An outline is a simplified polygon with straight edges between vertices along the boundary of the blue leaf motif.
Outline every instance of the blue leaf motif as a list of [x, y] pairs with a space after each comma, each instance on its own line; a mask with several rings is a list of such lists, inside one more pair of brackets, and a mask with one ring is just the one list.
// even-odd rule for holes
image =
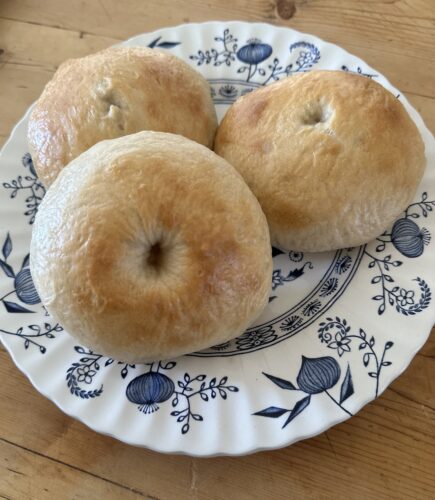
[[340, 404], [341, 404], [351, 396], [354, 394], [354, 388], [351, 374], [349, 365], [348, 365], [345, 377], [342, 383], [340, 391], [340, 401], [339, 399]]
[[304, 392], [308, 394], [317, 394], [325, 391], [333, 387], [338, 382], [341, 373], [339, 364], [335, 359], [329, 356], [317, 358], [309, 358], [302, 356], [302, 364], [297, 377], [298, 387]]
[[266, 408], [265, 409], [258, 412], [254, 413], [254, 415], [266, 417], [277, 418], [290, 411], [290, 410], [273, 406]]
[[148, 44], [149, 49], [150, 48], [154, 48], [161, 38], [162, 37], [157, 37], [157, 38], [153, 40], [153, 41]]
[[370, 353], [365, 353], [363, 357], [363, 361], [364, 367], [367, 367], [369, 363], [370, 359]]
[[298, 415], [310, 404], [311, 396], [312, 395], [309, 395], [304, 398], [296, 403], [294, 407], [289, 416], [283, 425], [282, 428], [286, 427], [294, 418]]
[[12, 243], [9, 232], [7, 235], [4, 243], [2, 249], [2, 253], [5, 259], [7, 259], [10, 254], [12, 250]]
[[156, 47], [163, 48], [167, 49], [172, 48], [178, 45], [180, 45], [181, 42], [161, 41], [161, 37], [159, 36], [148, 44], [149, 49], [150, 48], [154, 48]]
[[272, 247], [272, 257], [274, 257], [285, 253], [285, 252], [276, 247]]
[[273, 376], [263, 372], [263, 376], [264, 375], [270, 380], [278, 386], [283, 389], [290, 390], [297, 390], [297, 388], [289, 381]]
[[169, 49], [167, 48], [172, 48], [178, 45], [180, 45], [181, 42], [161, 42], [157, 44], [157, 47], [164, 48]]
[[169, 370], [175, 367], [176, 366], [176, 362], [167, 362], [166, 364], [162, 364], [160, 365], [162, 369], [167, 370]]
[[11, 278], [15, 277], [15, 275], [13, 269], [9, 264], [4, 261], [0, 259], [0, 266], [5, 274], [9, 277]]
[[22, 266], [21, 269], [22, 269], [29, 266], [30, 262], [30, 254], [27, 254], [23, 260]]
[[10, 313], [31, 313], [34, 312], [28, 309], [27, 309], [20, 305], [16, 303], [3, 300], [3, 304], [5, 305], [6, 310]]

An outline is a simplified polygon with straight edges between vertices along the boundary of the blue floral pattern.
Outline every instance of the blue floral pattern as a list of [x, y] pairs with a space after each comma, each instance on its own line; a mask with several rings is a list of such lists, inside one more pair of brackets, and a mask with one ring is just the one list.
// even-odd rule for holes
[[357, 349], [363, 353], [363, 361], [364, 367], [368, 367], [371, 363], [375, 367], [367, 374], [372, 378], [376, 379], [375, 397], [378, 397], [379, 387], [379, 381], [382, 368], [392, 365], [391, 361], [387, 361], [385, 358], [388, 350], [392, 348], [394, 344], [392, 341], [387, 341], [384, 346], [380, 358], [375, 350], [375, 340], [374, 336], [368, 337], [365, 331], [361, 327], [357, 333], [352, 333], [350, 327], [345, 319], [340, 319], [339, 317], [333, 318], [328, 317], [325, 321], [319, 324], [318, 336], [322, 343], [326, 344], [328, 348], [336, 350], [340, 358], [343, 354], [351, 352], [352, 340], [359, 343]]
[[[197, 353], [190, 354], [190, 356], [222, 356], [233, 355], [251, 352], [268, 347], [284, 340], [303, 330], [306, 326], [322, 315], [339, 297], [341, 292], [348, 284], [357, 270], [364, 254], [364, 247], [344, 249], [337, 252], [317, 288], [315, 293], [307, 296], [295, 306], [279, 316], [270, 321], [249, 329], [240, 337]], [[307, 259], [303, 253], [293, 251], [285, 252], [273, 246], [272, 253], [274, 260], [274, 268], [272, 276], [272, 294], [269, 298], [269, 302], [276, 301], [281, 288], [292, 286], [292, 282], [306, 275], [315, 268], [312, 261]]]
[[222, 35], [214, 38], [216, 46], [209, 49], [198, 50], [196, 54], [190, 55], [190, 59], [196, 62], [197, 66], [206, 65], [212, 65], [218, 67], [222, 65], [230, 66], [238, 63], [237, 73], [244, 76], [246, 83], [255, 83], [261, 85], [265, 85], [272, 81], [276, 81], [283, 77], [287, 77], [295, 73], [307, 71], [319, 62], [321, 55], [319, 49], [313, 44], [303, 41], [294, 43], [289, 46], [289, 57], [293, 56], [293, 61], [283, 65], [276, 56], [272, 62], [266, 63], [273, 53], [272, 46], [256, 38], [249, 39], [239, 49], [239, 40], [231, 34], [229, 29], [225, 29]]
[[13, 281], [13, 289], [4, 294], [0, 299], [8, 313], [32, 313], [34, 311], [16, 302], [14, 302], [7, 298], [14, 294], [23, 303], [27, 305], [34, 305], [40, 303], [40, 299], [34, 286], [29, 267], [30, 257], [28, 253], [22, 261], [21, 268], [17, 271], [8, 263], [8, 259], [13, 249], [13, 244], [9, 233], [6, 234], [2, 249], [2, 258], [0, 258], [0, 267], [6, 277]]
[[[219, 379], [202, 374], [193, 377], [187, 373], [175, 383], [170, 377], [163, 372], [173, 369], [177, 363], [173, 361], [160, 361], [153, 363], [148, 363], [149, 370], [132, 379], [126, 387], [126, 396], [129, 401], [137, 405], [139, 410], [145, 414], [150, 414], [159, 410], [159, 405], [171, 399], [172, 410], [170, 415], [176, 418], [177, 423], [182, 424], [181, 433], [186, 434], [190, 429], [192, 421], [203, 421], [203, 416], [193, 411], [193, 401], [198, 398], [205, 402], [212, 400], [219, 396], [225, 401], [230, 393], [234, 393], [240, 391], [237, 387], [228, 383], [228, 377], [224, 376]], [[81, 346], [73, 347], [82, 357], [68, 368], [66, 376], [67, 385], [71, 394], [82, 399], [93, 399], [101, 396], [104, 390], [103, 385], [94, 389], [83, 389], [80, 384], [91, 385], [102, 368], [106, 368], [113, 364], [115, 360], [103, 356]], [[138, 366], [118, 361], [117, 366], [121, 365], [120, 375], [124, 380], [128, 375], [130, 370], [136, 370]]]
[[15, 331], [8, 331], [0, 328], [0, 332], [6, 335], [16, 337], [22, 340], [24, 349], [28, 349], [30, 347], [34, 347], [38, 349], [41, 354], [45, 354], [47, 350], [46, 346], [40, 343], [42, 339], [56, 339], [56, 333], [62, 333], [63, 329], [57, 322], [53, 325], [47, 322], [42, 326], [36, 324], [32, 324], [25, 327], [20, 327]]
[[309, 407], [313, 395], [324, 394], [330, 398], [333, 403], [350, 416], [353, 414], [343, 406], [343, 403], [354, 394], [354, 390], [351, 372], [348, 364], [346, 372], [341, 384], [339, 395], [334, 397], [330, 390], [336, 386], [341, 376], [341, 369], [339, 363], [332, 357], [328, 356], [324, 357], [312, 358], [302, 356], [302, 362], [296, 380], [296, 385], [290, 381], [267, 373], [263, 373], [268, 379], [281, 389], [294, 392], [304, 393], [301, 399], [296, 402], [292, 408], [285, 408], [274, 406], [270, 406], [254, 413], [253, 415], [258, 416], [272, 418], [278, 418], [284, 415], [288, 415], [282, 426], [283, 429], [289, 424], [299, 415]]
[[[112, 358], [105, 358], [103, 355], [95, 353], [91, 350], [80, 346], [75, 346], [73, 350], [84, 356], [75, 362], [68, 368], [66, 377], [67, 385], [71, 394], [83, 399], [88, 399], [100, 396], [103, 392], [102, 384], [98, 389], [88, 390], [81, 387], [78, 383], [84, 383], [88, 385], [92, 384], [94, 378], [99, 372], [102, 367], [106, 368], [116, 361]], [[121, 366], [120, 375], [124, 380], [129, 373], [129, 369], [135, 369], [136, 365], [117, 361], [116, 364]]]
[[[338, 394], [335, 396], [331, 391], [337, 384], [341, 377], [341, 370], [340, 365], [336, 359], [330, 356], [314, 358], [308, 358], [302, 355], [302, 363], [296, 378], [297, 384], [270, 374], [263, 373], [266, 377], [281, 389], [301, 392], [305, 394], [302, 398], [298, 400], [292, 408], [285, 408], [274, 406], [270, 406], [254, 413], [253, 415], [272, 418], [278, 418], [284, 415], [288, 415], [282, 427], [286, 427], [291, 421], [309, 406], [313, 395], [324, 394], [328, 396], [334, 404], [351, 417], [352, 413], [342, 404], [355, 393], [350, 364], [347, 365], [346, 372], [342, 380]], [[376, 398], [379, 393], [379, 383], [382, 369], [392, 365], [392, 362], [386, 359], [387, 353], [395, 344], [391, 341], [387, 341], [384, 345], [380, 356], [376, 350], [376, 342], [374, 336], [368, 336], [361, 327], [358, 332], [353, 333], [350, 327], [345, 319], [327, 317], [325, 321], [321, 322], [318, 329], [318, 336], [321, 342], [326, 344], [328, 348], [337, 352], [339, 358], [352, 351], [352, 342], [358, 343], [358, 351], [362, 353], [362, 361], [365, 368], [369, 368], [368, 376], [375, 379], [374, 394]]]
[[334, 293], [337, 288], [338, 284], [338, 279], [336, 278], [330, 278], [323, 284], [319, 292], [320, 297], [325, 297], [330, 295]]
[[286, 332], [290, 332], [294, 330], [299, 327], [302, 323], [303, 322], [303, 318], [297, 315], [293, 315], [288, 318], [281, 323], [280, 328], [282, 331]]
[[240, 351], [253, 348], [258, 347], [271, 342], [277, 338], [275, 331], [272, 326], [268, 325], [257, 329], [252, 332], [247, 331], [241, 336], [236, 339], [236, 343]]
[[421, 312], [428, 307], [431, 301], [431, 291], [425, 280], [420, 277], [413, 278], [419, 291], [418, 297], [415, 290], [396, 285], [392, 272], [404, 264], [403, 260], [394, 259], [391, 253], [385, 254], [390, 244], [406, 258], [414, 259], [422, 255], [426, 246], [430, 244], [431, 238], [430, 232], [424, 227], [420, 227], [414, 219], [425, 218], [432, 212], [435, 205], [435, 200], [429, 200], [427, 192], [422, 192], [421, 201], [413, 203], [405, 210], [403, 217], [395, 222], [390, 233], [385, 232], [376, 239], [376, 246], [374, 251], [370, 250], [368, 244], [363, 252], [368, 259], [368, 268], [375, 271], [375, 275], [371, 280], [371, 284], [378, 286], [381, 292], [371, 298], [378, 303], [378, 315], [384, 314], [388, 306], [393, 306], [396, 311], [406, 316], [411, 316]]
[[3, 187], [9, 190], [11, 199], [16, 198], [18, 194], [24, 193], [26, 196], [25, 200], [26, 208], [24, 215], [29, 217], [29, 224], [33, 224], [35, 219], [39, 204], [41, 203], [46, 191], [43, 185], [38, 179], [31, 157], [29, 153], [25, 153], [22, 158], [21, 162], [23, 167], [29, 172], [24, 175], [19, 175], [14, 179], [8, 182], [3, 182]]
[[228, 384], [228, 377], [224, 376], [218, 380], [215, 376], [207, 381], [207, 375], [200, 374], [193, 377], [187, 373], [175, 384], [173, 380], [159, 370], [170, 370], [176, 366], [176, 362], [158, 362], [149, 364], [149, 371], [137, 377], [130, 382], [126, 391], [127, 398], [133, 403], [138, 405], [139, 410], [146, 414], [156, 412], [159, 408], [158, 403], [162, 403], [172, 398], [171, 405], [175, 410], [171, 411], [170, 415], [176, 418], [176, 422], [182, 424], [181, 433], [186, 434], [190, 429], [192, 421], [198, 422], [203, 421], [203, 416], [193, 411], [192, 402], [199, 397], [204, 403], [219, 396], [225, 401], [229, 393], [240, 391], [236, 386]]
[[277, 287], [282, 285], [287, 282], [293, 281], [301, 276], [305, 273], [305, 269], [313, 269], [313, 266], [311, 262], [307, 262], [300, 268], [296, 268], [290, 271], [285, 275], [283, 275], [281, 269], [274, 269], [272, 277], [272, 290], [275, 290]]

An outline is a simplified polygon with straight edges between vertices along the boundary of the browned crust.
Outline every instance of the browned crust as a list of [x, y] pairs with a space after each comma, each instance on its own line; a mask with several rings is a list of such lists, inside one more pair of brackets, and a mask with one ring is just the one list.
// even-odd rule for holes
[[[256, 195], [267, 217], [271, 232], [272, 243], [287, 248], [309, 251], [319, 251], [362, 244], [381, 233], [395, 219], [411, 200], [422, 177], [425, 164], [424, 145], [416, 126], [398, 99], [376, 82], [366, 77], [338, 71], [315, 71], [288, 78], [242, 97], [227, 112], [218, 130], [214, 150], [235, 166]], [[316, 124], [306, 124], [307, 117], [315, 115], [316, 109], [323, 109], [325, 122]]]
[[[206, 148], [184, 138], [170, 134], [143, 132], [131, 136], [99, 143], [76, 159], [62, 172], [48, 191], [40, 207], [34, 226], [31, 247], [32, 276], [42, 301], [53, 316], [81, 342], [107, 355], [130, 362], [172, 357], [223, 342], [241, 333], [260, 313], [268, 302], [272, 267], [269, 235], [266, 220], [256, 199], [237, 172], [225, 161]], [[165, 250], [165, 263], [159, 274], [147, 264], [147, 251], [158, 240]]]
[[179, 58], [156, 50], [143, 47], [113, 47], [82, 58], [69, 60], [61, 65], [35, 105], [29, 120], [28, 141], [37, 173], [46, 186], [50, 185], [61, 170], [73, 159], [97, 142], [145, 130], [153, 130], [180, 134], [212, 148], [217, 121], [208, 83], [202, 76]]

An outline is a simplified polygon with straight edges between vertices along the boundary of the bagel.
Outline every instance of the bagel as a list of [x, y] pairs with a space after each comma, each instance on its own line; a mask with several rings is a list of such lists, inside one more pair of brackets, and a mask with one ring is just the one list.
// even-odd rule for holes
[[242, 333], [256, 318], [267, 304], [271, 286], [272, 260], [267, 222], [258, 202], [241, 177], [231, 165], [204, 146], [177, 135], [155, 132], [140, 133], [98, 143], [72, 161], [57, 177], [40, 205], [33, 229], [31, 244], [31, 271], [37, 291], [48, 312], [79, 342], [102, 354], [130, 363], [170, 358], [224, 342]]
[[62, 169], [72, 160], [93, 145], [102, 140], [115, 138], [145, 130], [152, 130], [179, 134], [212, 148], [217, 122], [215, 110], [211, 97], [209, 84], [201, 75], [182, 60], [172, 55], [144, 47], [112, 47], [82, 58], [68, 60], [61, 65], [36, 103], [29, 118], [28, 131], [29, 148], [38, 176], [46, 187], [50, 185]]
[[387, 229], [412, 200], [423, 175], [425, 164], [424, 144], [416, 126], [399, 100], [382, 86], [370, 78], [341, 71], [312, 71], [290, 77], [245, 95], [230, 107], [218, 129], [215, 142], [215, 151], [233, 165], [242, 175], [259, 200], [269, 224], [272, 244], [283, 249], [316, 252], [356, 246], [366, 243]]

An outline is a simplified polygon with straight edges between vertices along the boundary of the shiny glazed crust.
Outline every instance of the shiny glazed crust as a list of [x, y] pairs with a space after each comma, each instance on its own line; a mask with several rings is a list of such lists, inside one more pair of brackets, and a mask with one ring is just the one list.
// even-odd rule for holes
[[323, 251], [363, 244], [382, 233], [412, 200], [424, 172], [425, 164], [424, 145], [416, 126], [398, 99], [379, 84], [368, 78], [340, 71], [313, 71], [285, 79], [240, 98], [227, 112], [218, 130], [215, 142], [215, 151], [229, 162], [240, 172], [259, 200], [269, 224], [272, 244], [282, 248], [303, 251]]
[[97, 142], [145, 130], [152, 130], [179, 134], [212, 148], [217, 123], [216, 114], [210, 94], [210, 88], [206, 80], [186, 63], [177, 57], [152, 49], [141, 47], [113, 47], [85, 57], [66, 61], [59, 68], [36, 103], [29, 120], [28, 133], [29, 148], [39, 177], [47, 187], [52, 183], [60, 171], [72, 160]]
[[267, 305], [271, 284], [272, 262], [268, 228], [265, 217], [256, 199], [239, 174], [224, 160], [205, 147], [179, 136], [154, 132], [141, 133], [99, 143], [75, 159], [60, 174], [48, 191], [40, 206], [33, 229], [31, 245], [31, 271], [38, 293], [48, 310], [80, 343], [108, 356], [131, 363], [173, 357], [223, 342], [242, 333]]

